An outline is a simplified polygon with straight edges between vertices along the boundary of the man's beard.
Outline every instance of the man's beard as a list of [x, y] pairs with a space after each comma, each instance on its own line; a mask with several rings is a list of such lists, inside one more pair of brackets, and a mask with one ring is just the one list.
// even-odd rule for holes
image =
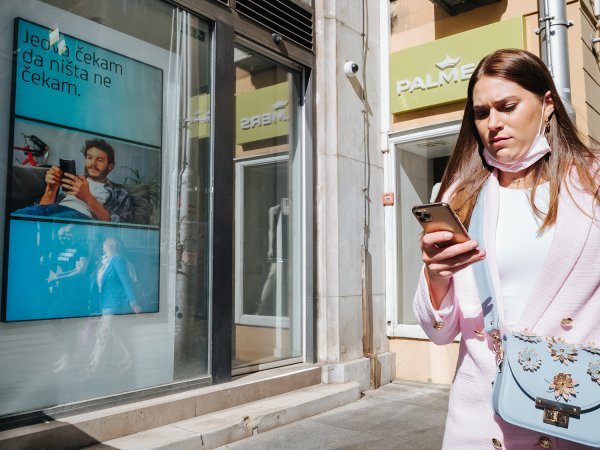
[[97, 176], [92, 177], [89, 173], [87, 167], [85, 167], [84, 171], [85, 177], [90, 179], [94, 181], [104, 181], [107, 177], [111, 170], [107, 169], [103, 171]]

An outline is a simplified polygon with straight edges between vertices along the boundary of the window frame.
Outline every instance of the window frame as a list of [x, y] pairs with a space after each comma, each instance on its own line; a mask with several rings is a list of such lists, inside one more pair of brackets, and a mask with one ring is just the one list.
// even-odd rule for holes
[[385, 235], [390, 237], [385, 251], [386, 269], [386, 331], [388, 337], [419, 339], [429, 339], [419, 324], [403, 324], [397, 319], [400, 302], [413, 300], [400, 298], [400, 291], [399, 271], [401, 267], [399, 260], [403, 250], [399, 247], [400, 238], [398, 228], [398, 218], [399, 208], [410, 207], [414, 205], [404, 205], [399, 191], [398, 180], [396, 171], [397, 165], [397, 147], [402, 144], [425, 139], [440, 138], [452, 134], [459, 133], [461, 120], [457, 120], [410, 130], [388, 134], [388, 161], [386, 177], [386, 184], [396, 192], [398, 201], [392, 206], [384, 209]]
[[244, 195], [245, 168], [281, 162], [290, 162], [289, 152], [245, 159], [239, 159], [235, 161], [235, 178], [237, 182], [235, 188], [235, 208], [234, 217], [236, 218], [234, 254], [235, 254], [234, 269], [234, 278], [236, 280], [234, 291], [234, 311], [235, 324], [244, 325], [270, 327], [274, 328], [278, 326], [289, 329], [290, 325], [290, 321], [289, 314], [278, 319], [276, 316], [252, 315], [243, 313], [243, 272], [244, 250], [243, 244], [244, 240]]
[[[247, 32], [249, 28], [241, 27], [236, 29], [234, 45], [256, 53], [277, 63], [291, 71], [298, 72], [298, 85], [291, 87], [300, 92], [300, 106], [289, 125], [295, 128], [298, 138], [294, 141], [286, 155], [290, 164], [289, 168], [291, 177], [290, 186], [294, 195], [293, 214], [298, 215], [293, 219], [298, 221], [300, 237], [299, 248], [293, 257], [300, 258], [301, 272], [294, 275], [298, 278], [289, 282], [299, 284], [297, 291], [300, 297], [296, 306], [300, 309], [291, 313], [301, 315], [300, 334], [300, 352], [299, 356], [263, 364], [250, 365], [233, 369], [232, 374], [236, 376], [246, 373], [302, 362], [315, 363], [317, 354], [315, 334], [316, 310], [314, 303], [313, 272], [314, 263], [313, 238], [315, 227], [313, 220], [313, 136], [315, 132], [314, 115], [314, 55], [306, 51], [301, 55], [291, 51], [284, 56], [278, 52], [249, 39]], [[242, 158], [229, 160], [233, 171], [233, 163], [244, 159]], [[233, 291], [230, 304], [234, 304], [235, 292]], [[295, 294], [294, 287], [291, 295]]]

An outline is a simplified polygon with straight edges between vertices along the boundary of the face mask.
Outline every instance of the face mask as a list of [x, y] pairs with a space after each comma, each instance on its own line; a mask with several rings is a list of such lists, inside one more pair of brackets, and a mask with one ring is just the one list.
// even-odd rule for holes
[[[518, 172], [528, 168], [544, 156], [551, 151], [549, 144], [541, 130], [535, 137], [531, 146], [527, 153], [518, 160], [506, 163], [496, 160], [486, 148], [484, 147], [483, 154], [486, 163], [504, 172]], [[545, 101], [542, 107], [542, 114], [538, 130], [542, 129]]]

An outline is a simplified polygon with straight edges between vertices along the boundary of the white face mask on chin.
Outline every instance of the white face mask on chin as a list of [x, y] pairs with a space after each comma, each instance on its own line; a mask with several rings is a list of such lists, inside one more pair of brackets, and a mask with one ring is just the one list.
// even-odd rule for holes
[[542, 114], [539, 127], [538, 128], [538, 133], [535, 137], [527, 153], [517, 160], [506, 163], [496, 160], [484, 146], [483, 154], [485, 161], [490, 165], [504, 172], [518, 172], [528, 168], [544, 156], [551, 151], [549, 144], [544, 134], [541, 130], [544, 116], [544, 111], [545, 101], [542, 106]]

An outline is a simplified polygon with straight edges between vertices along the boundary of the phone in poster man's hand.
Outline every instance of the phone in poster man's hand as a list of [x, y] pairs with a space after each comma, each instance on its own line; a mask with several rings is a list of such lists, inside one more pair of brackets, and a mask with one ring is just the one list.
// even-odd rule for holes
[[69, 159], [62, 159], [62, 157], [59, 161], [60, 165], [60, 168], [63, 173], [68, 173], [74, 175], [76, 175], [76, 165], [75, 160]]

